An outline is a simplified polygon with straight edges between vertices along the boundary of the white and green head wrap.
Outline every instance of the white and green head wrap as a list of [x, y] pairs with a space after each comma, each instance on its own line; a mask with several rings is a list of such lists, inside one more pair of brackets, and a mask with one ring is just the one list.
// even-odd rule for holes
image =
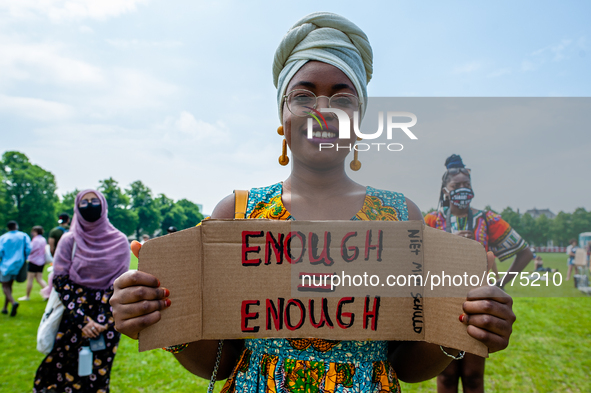
[[365, 112], [367, 97], [366, 85], [371, 79], [373, 70], [372, 66], [373, 56], [371, 46], [365, 33], [357, 26], [347, 19], [339, 15], [326, 12], [317, 12], [306, 16], [293, 25], [284, 37], [276, 51], [273, 64], [273, 78], [274, 84], [277, 89], [277, 98], [280, 122], [282, 119], [282, 98], [285, 94], [290, 80], [303, 65], [312, 60], [323, 62], [334, 66], [344, 72], [353, 83], [362, 102], [361, 117]]

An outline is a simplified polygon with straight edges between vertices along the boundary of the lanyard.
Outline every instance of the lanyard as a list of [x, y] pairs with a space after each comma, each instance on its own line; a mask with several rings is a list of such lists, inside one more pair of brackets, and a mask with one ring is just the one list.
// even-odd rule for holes
[[[451, 208], [448, 208], [446, 213], [445, 222], [445, 231], [449, 233], [451, 233]], [[469, 208], [467, 218], [467, 226], [468, 226], [467, 230], [469, 231], [473, 231], [473, 217], [472, 210], [473, 209]], [[458, 230], [459, 228], [459, 219], [458, 221]]]

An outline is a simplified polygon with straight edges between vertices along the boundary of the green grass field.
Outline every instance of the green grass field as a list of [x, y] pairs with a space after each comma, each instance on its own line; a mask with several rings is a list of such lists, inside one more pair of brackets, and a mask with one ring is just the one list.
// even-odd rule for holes
[[[568, 282], [564, 281], [560, 287], [544, 286], [533, 288], [506, 285], [506, 291], [514, 297], [514, 310], [517, 317], [510, 345], [506, 350], [491, 355], [486, 365], [486, 390], [497, 392], [591, 392], [591, 297], [584, 296], [574, 288], [572, 280]], [[139, 354], [136, 342], [123, 336], [112, 373], [111, 390], [115, 392], [205, 392], [208, 382], [190, 374], [175, 361], [173, 356], [159, 349]], [[38, 293], [39, 287], [35, 284], [31, 301], [21, 303], [17, 317], [13, 318], [0, 314], [0, 392], [31, 392], [35, 371], [45, 355], [36, 351], [36, 332], [45, 304]], [[562, 274], [567, 274], [564, 254], [542, 254], [545, 266], [558, 268]], [[435, 381], [431, 380], [418, 384], [402, 384], [403, 392], [435, 392]], [[17, 298], [24, 295], [25, 283], [14, 285], [14, 293]], [[499, 270], [506, 270], [510, 262], [499, 264]], [[530, 264], [526, 270], [532, 271], [534, 265]], [[138, 265], [134, 257], [132, 268]], [[220, 389], [222, 383], [218, 383], [216, 391]]]

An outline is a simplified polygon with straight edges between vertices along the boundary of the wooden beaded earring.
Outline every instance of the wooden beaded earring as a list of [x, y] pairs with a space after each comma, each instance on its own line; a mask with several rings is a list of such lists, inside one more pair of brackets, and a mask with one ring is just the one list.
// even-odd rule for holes
[[[279, 164], [283, 166], [287, 166], [289, 162], [289, 158], [287, 154], [287, 143], [285, 137], [282, 142], [282, 153], [280, 157], [279, 158]], [[283, 137], [284, 133], [283, 126], [279, 126], [277, 130], [277, 133]]]
[[[356, 149], [354, 149], [354, 158], [350, 165], [351, 170], [356, 171], [358, 171], [361, 167], [361, 163], [358, 158], [358, 150]], [[361, 141], [362, 139], [363, 138], [357, 137], [357, 141]]]

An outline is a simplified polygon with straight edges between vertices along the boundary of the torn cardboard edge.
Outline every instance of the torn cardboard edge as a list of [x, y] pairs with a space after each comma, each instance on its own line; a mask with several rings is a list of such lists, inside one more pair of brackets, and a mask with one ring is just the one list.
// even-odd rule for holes
[[[348, 265], [370, 263], [398, 274], [416, 273], [418, 263], [421, 267], [420, 274], [424, 277], [430, 272], [444, 272], [451, 275], [482, 275], [486, 270], [486, 253], [480, 243], [428, 227], [419, 221], [398, 222], [388, 221], [322, 221], [236, 220], [206, 220], [199, 226], [148, 241], [141, 247], [138, 269], [156, 276], [164, 287], [170, 290], [171, 307], [161, 311], [161, 321], [141, 331], [138, 350], [142, 351], [200, 340], [255, 338], [321, 338], [335, 340], [425, 341], [487, 357], [489, 348], [467, 334], [466, 327], [458, 320], [466, 294], [473, 287], [456, 289], [453, 296], [442, 297], [444, 288], [409, 288], [407, 296], [354, 296], [330, 297], [315, 293], [293, 294], [292, 269], [299, 266], [326, 265], [327, 270], [334, 269], [340, 258], [349, 258], [358, 250], [359, 258]], [[326, 233], [330, 233], [333, 265], [326, 259], [320, 261], [322, 244], [326, 244]]]

